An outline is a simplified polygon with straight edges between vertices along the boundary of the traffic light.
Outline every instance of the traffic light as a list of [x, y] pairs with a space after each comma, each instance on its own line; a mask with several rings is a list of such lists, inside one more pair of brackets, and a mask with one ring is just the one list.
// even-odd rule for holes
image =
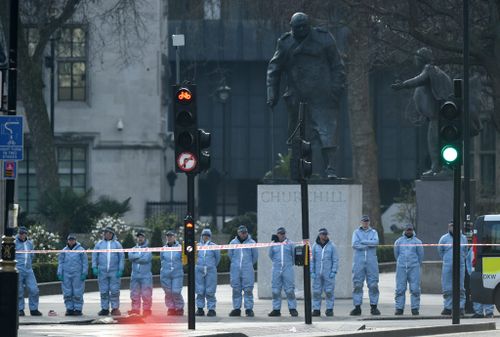
[[195, 172], [198, 168], [198, 152], [198, 133], [197, 120], [196, 97], [196, 85], [173, 85], [174, 107], [174, 132], [175, 146], [176, 172], [186, 172], [184, 173]]
[[184, 220], [184, 253], [187, 255], [191, 253], [194, 253], [195, 248], [195, 226], [193, 218], [189, 215], [187, 215]]
[[210, 168], [211, 160], [209, 150], [211, 143], [211, 134], [207, 132], [202, 129], [199, 129], [197, 138], [198, 144], [199, 169], [197, 171], [200, 173], [206, 171]]
[[440, 108], [438, 125], [440, 153], [443, 164], [451, 166], [460, 165], [462, 157], [461, 155], [462, 149], [463, 135], [462, 118], [460, 109], [454, 101], [448, 100]]
[[292, 151], [290, 161], [290, 167], [291, 179], [299, 181], [310, 177], [312, 173], [312, 165], [311, 161], [312, 151], [310, 142], [305, 141], [299, 137], [294, 137], [292, 140]]

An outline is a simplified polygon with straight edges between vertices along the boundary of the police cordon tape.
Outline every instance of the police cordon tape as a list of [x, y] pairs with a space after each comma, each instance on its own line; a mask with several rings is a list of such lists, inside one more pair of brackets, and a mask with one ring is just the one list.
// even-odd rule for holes
[[[107, 253], [114, 252], [112, 253], [128, 252], [126, 253], [135, 252], [154, 252], [177, 251], [182, 251], [182, 246], [178, 246], [174, 247], [158, 247], [136, 248], [108, 249], [98, 249], [76, 250], [59, 250], [55, 249], [39, 250], [17, 250], [16, 253], [23, 254], [43, 254], [66, 253]], [[241, 249], [264, 248], [273, 246], [290, 245], [304, 245], [309, 243], [308, 239], [303, 241], [293, 242], [289, 241], [283, 243], [279, 242], [261, 243], [237, 244], [213, 245], [197, 245], [197, 251], [210, 250], [222, 250]], [[399, 247], [421, 246], [426, 247], [453, 246], [453, 244], [400, 244]], [[469, 247], [476, 246], [500, 246], [500, 244], [462, 244], [459, 246], [465, 246]], [[394, 247], [394, 244], [385, 244], [383, 245], [375, 245], [375, 247]], [[346, 245], [336, 245], [336, 247], [346, 247]]]

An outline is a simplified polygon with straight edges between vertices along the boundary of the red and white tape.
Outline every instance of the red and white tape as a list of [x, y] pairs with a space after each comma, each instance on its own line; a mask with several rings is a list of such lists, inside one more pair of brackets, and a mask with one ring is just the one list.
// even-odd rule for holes
[[[126, 253], [135, 252], [154, 252], [177, 251], [181, 251], [183, 246], [177, 246], [175, 247], [152, 247], [144, 248], [110, 249], [99, 249], [77, 250], [17, 250], [16, 253], [23, 254], [36, 254], [81, 253], [107, 253], [111, 252], [113, 253], [128, 252]], [[296, 242], [276, 243], [275, 242], [265, 243], [235, 244], [213, 245], [197, 246], [197, 251], [210, 250], [224, 250], [241, 249], [264, 248], [274, 246], [286, 245], [290, 244], [295, 245], [304, 245], [308, 243], [308, 239]], [[411, 247], [415, 246], [430, 247], [441, 247], [439, 246], [449, 247], [453, 244], [426, 244], [400, 244], [399, 247]], [[462, 244], [460, 245], [469, 247], [476, 246], [500, 246], [500, 244]], [[381, 247], [394, 247], [394, 245], [385, 244], [377, 246]], [[338, 247], [346, 247], [343, 245], [335, 245]]]

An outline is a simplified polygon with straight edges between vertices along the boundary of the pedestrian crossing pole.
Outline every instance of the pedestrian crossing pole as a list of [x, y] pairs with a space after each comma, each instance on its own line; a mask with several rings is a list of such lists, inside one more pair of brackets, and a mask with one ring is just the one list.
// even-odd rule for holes
[[[309, 247], [307, 247], [305, 251], [306, 252], [305, 261], [303, 268], [304, 280], [304, 300], [305, 320], [305, 324], [312, 324], [311, 292], [311, 285], [309, 255]], [[309, 221], [308, 188], [307, 178], [301, 173], [300, 183], [301, 197], [302, 232], [302, 236], [303, 240], [308, 241], [309, 239]], [[299, 106], [299, 136], [303, 141], [305, 138], [305, 114], [306, 104], [301, 102]]]
[[[18, 292], [18, 272], [16, 268], [15, 251], [14, 227], [17, 226], [17, 209], [14, 203], [14, 184], [15, 180], [6, 180], [5, 199], [4, 232], [2, 239], [0, 267], [0, 319], [1, 335], [5, 337], [18, 337], [18, 300], [17, 296]], [[19, 6], [18, 0], [10, 0], [10, 15], [8, 65], [8, 100], [7, 105], [8, 115], [16, 115], [17, 101], [17, 38], [18, 28]], [[4, 94], [0, 92], [0, 97]]]

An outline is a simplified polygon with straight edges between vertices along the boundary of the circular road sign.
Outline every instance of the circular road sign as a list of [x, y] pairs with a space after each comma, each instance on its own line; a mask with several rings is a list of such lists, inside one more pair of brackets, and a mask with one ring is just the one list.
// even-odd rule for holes
[[190, 172], [196, 168], [197, 164], [197, 159], [193, 153], [189, 152], [182, 152], [177, 158], [177, 165], [180, 170], [184, 172]]

